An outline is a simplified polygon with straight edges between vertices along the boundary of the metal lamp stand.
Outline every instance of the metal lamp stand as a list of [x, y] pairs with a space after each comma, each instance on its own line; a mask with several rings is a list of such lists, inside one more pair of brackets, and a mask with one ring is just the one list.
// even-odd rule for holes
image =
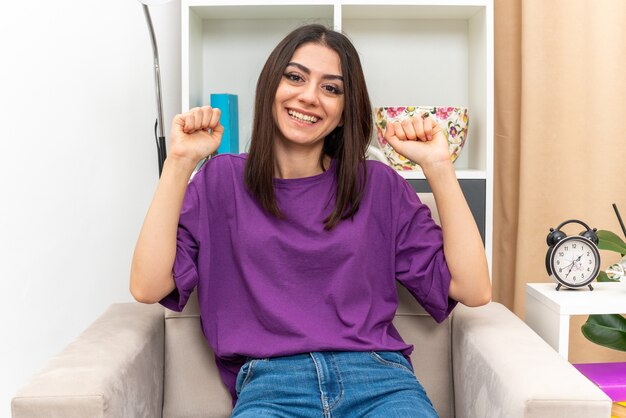
[[162, 103], [161, 84], [158, 50], [153, 26], [148, 6], [150, 4], [165, 3], [165, 1], [141, 1], [146, 21], [148, 27], [152, 45], [154, 64], [155, 87], [157, 104], [157, 119], [155, 123], [155, 137], [158, 155], [158, 161], [159, 177], [160, 177], [167, 154], [164, 131]]

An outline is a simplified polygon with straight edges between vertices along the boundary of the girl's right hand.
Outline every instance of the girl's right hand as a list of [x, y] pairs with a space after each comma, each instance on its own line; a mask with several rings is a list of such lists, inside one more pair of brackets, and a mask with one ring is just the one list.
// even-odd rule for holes
[[224, 132], [224, 128], [220, 123], [220, 119], [221, 113], [220, 109], [207, 106], [194, 108], [185, 113], [174, 116], [170, 133], [170, 156], [174, 158], [179, 158], [188, 161], [195, 166], [199, 161], [215, 152], [219, 146]]

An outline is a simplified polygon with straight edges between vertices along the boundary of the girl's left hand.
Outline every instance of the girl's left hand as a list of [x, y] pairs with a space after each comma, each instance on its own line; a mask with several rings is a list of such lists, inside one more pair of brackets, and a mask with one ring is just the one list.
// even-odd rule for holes
[[448, 142], [440, 125], [431, 116], [425, 117], [423, 114], [418, 116], [412, 116], [401, 121], [396, 121], [387, 123], [384, 135], [385, 140], [390, 144], [395, 151], [421, 166], [423, 170], [434, 164], [439, 164], [447, 162], [451, 163], [450, 154], [448, 148]]

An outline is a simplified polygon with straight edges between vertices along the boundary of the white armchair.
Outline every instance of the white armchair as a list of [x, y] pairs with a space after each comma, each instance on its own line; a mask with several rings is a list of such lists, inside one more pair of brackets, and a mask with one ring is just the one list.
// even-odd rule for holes
[[[12, 401], [13, 418], [72, 417], [229, 417], [231, 409], [231, 397], [219, 378], [212, 351], [202, 335], [196, 298], [192, 297], [182, 314], [172, 312], [158, 305], [144, 305], [137, 303], [114, 304], [74, 342], [56, 356], [15, 395]], [[517, 317], [502, 305], [494, 302], [480, 308], [468, 308], [459, 304], [447, 320], [438, 325], [403, 287], [398, 286], [400, 303], [393, 323], [405, 340], [415, 346], [412, 359], [416, 374], [425, 388], [441, 418], [593, 418], [610, 416], [611, 400], [556, 352]], [[421, 200], [430, 205], [435, 215], [432, 195], [423, 195]]]
[[[219, 379], [212, 352], [202, 336], [196, 304], [192, 303], [181, 313], [173, 313], [157, 305], [127, 303], [113, 305], [75, 341], [55, 357], [13, 397], [12, 406], [13, 418], [56, 417], [228, 417], [231, 409], [230, 395]], [[610, 416], [611, 400], [566, 361], [504, 306], [494, 302], [479, 308], [469, 308], [459, 305], [448, 320], [438, 325], [419, 307], [404, 289], [399, 288], [402, 302], [394, 323], [404, 338], [416, 347], [412, 357], [416, 374], [426, 389], [441, 417], [549, 418], [593, 418]]]

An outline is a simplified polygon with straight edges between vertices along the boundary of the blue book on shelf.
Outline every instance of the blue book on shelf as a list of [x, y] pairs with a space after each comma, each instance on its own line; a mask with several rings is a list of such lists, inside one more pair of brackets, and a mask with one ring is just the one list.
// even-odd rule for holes
[[239, 153], [238, 111], [238, 96], [231, 94], [211, 94], [210, 97], [211, 106], [221, 110], [221, 123], [224, 127], [224, 134], [220, 145], [217, 151], [220, 154], [228, 153], [237, 154]]

